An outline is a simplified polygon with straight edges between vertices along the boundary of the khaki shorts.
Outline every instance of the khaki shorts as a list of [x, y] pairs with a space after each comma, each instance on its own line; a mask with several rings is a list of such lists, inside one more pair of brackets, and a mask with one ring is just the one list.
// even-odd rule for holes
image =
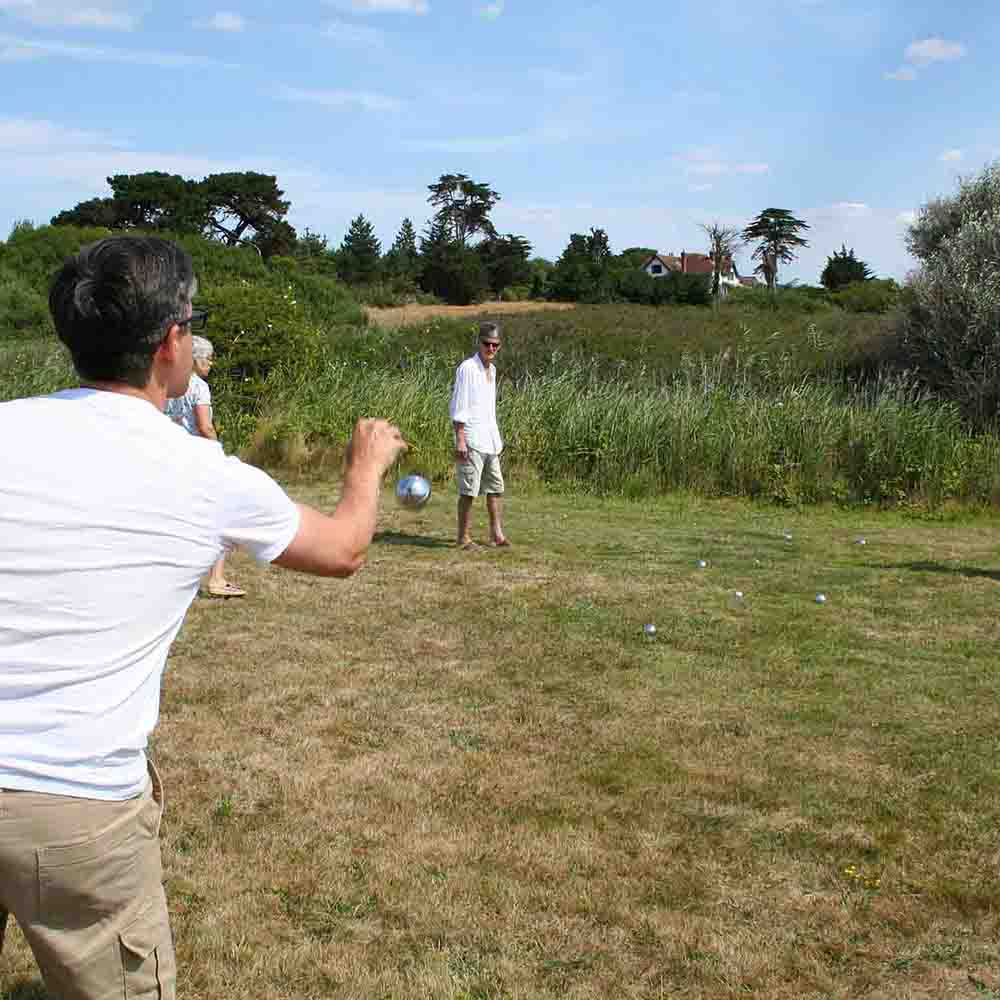
[[505, 489], [501, 469], [499, 455], [485, 454], [469, 448], [467, 462], [456, 461], [456, 472], [459, 495], [475, 497], [484, 493], [494, 495], [502, 495]]
[[161, 781], [150, 763], [150, 781], [144, 793], [134, 799], [112, 802], [0, 789], [0, 949], [8, 910], [17, 920], [40, 968], [48, 993], [63, 1000], [109, 1000], [117, 997], [174, 1000], [176, 993], [174, 952], [162, 879], [159, 833], [163, 799]]

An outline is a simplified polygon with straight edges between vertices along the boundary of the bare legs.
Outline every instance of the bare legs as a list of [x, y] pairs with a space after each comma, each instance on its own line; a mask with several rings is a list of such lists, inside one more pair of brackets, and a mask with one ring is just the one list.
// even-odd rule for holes
[[[490, 532], [493, 543], [497, 545], [505, 545], [507, 541], [503, 529], [503, 497], [499, 494], [486, 494], [486, 504], [490, 527]], [[463, 547], [472, 541], [470, 534], [471, 515], [474, 497], [460, 495], [458, 499], [457, 526], [456, 541], [458, 546]]]
[[205, 588], [209, 595], [217, 597], [241, 597], [245, 595], [245, 591], [227, 581], [224, 574], [225, 554], [213, 564], [205, 583]]
[[226, 583], [224, 571], [225, 556], [221, 556], [213, 565], [210, 571], [208, 579], [208, 586], [209, 590], [224, 588]]
[[456, 542], [459, 547], [463, 546], [471, 542], [471, 538], [469, 532], [471, 517], [471, 513], [474, 497], [461, 495], [458, 498], [458, 512]]
[[497, 545], [503, 545], [506, 541], [502, 526], [503, 498], [501, 494], [487, 494], [486, 503], [490, 524], [491, 540]]

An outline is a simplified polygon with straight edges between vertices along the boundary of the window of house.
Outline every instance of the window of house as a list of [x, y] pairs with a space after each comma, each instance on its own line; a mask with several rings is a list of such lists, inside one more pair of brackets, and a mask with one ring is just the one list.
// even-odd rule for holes
[[662, 265], [658, 264], [653, 264], [651, 267], [651, 274], [662, 274], [663, 270]]

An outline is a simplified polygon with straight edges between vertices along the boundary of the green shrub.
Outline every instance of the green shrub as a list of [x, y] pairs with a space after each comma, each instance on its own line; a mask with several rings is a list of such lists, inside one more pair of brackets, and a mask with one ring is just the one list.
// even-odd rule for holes
[[832, 294], [832, 298], [835, 303], [850, 312], [859, 313], [886, 313], [895, 307], [899, 301], [900, 287], [893, 279], [869, 279], [871, 280], [850, 283]]
[[110, 230], [69, 226], [28, 228], [23, 226], [16, 228], [7, 241], [0, 244], [0, 267], [15, 274], [32, 289], [46, 299], [52, 280], [67, 259], [85, 245], [110, 235]]
[[24, 279], [15, 273], [4, 268], [0, 268], [0, 336], [42, 336], [54, 333], [46, 297], [33, 287]]
[[907, 358], [933, 390], [957, 402], [967, 417], [980, 427], [992, 424], [1000, 414], [1000, 162], [987, 167], [978, 177], [961, 181], [957, 195], [926, 204], [907, 234], [907, 244], [922, 266], [910, 282], [902, 305], [901, 332]]
[[241, 279], [235, 282], [212, 286], [199, 293], [199, 304], [210, 311], [210, 320], [206, 335], [215, 348], [215, 371], [220, 378], [242, 386], [242, 392], [252, 395], [259, 392], [269, 372], [279, 363], [300, 364], [315, 356], [324, 341], [324, 334], [310, 317], [308, 308], [298, 300], [293, 284], [280, 288], [273, 285]]
[[531, 286], [521, 285], [511, 285], [504, 289], [501, 294], [501, 301], [506, 302], [519, 302], [531, 300]]

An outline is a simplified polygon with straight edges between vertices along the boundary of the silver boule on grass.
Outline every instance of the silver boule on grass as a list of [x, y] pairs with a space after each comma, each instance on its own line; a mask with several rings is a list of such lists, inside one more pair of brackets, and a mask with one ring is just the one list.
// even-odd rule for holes
[[407, 509], [418, 509], [423, 507], [431, 497], [432, 491], [430, 481], [424, 476], [417, 474], [410, 474], [399, 479], [395, 488], [396, 499], [400, 506]]

